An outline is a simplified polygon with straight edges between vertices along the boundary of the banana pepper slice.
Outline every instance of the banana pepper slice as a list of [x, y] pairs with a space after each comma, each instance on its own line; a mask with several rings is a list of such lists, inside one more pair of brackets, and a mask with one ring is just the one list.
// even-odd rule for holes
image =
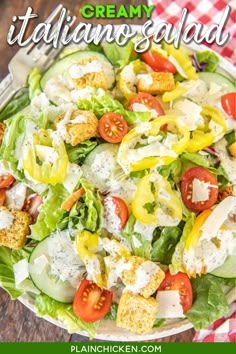
[[218, 140], [226, 133], [227, 129], [226, 122], [223, 116], [219, 110], [215, 108], [208, 106], [204, 106], [201, 113], [205, 121], [204, 126], [202, 130], [198, 129], [192, 132], [192, 136], [187, 145], [186, 150], [190, 152], [195, 152], [213, 144], [214, 142]]
[[63, 140], [59, 137], [55, 135], [55, 132], [48, 130], [41, 129], [37, 132], [34, 132], [32, 136], [32, 141], [29, 141], [26, 146], [24, 152], [22, 163], [24, 170], [28, 173], [30, 177], [37, 181], [42, 183], [54, 185], [58, 183], [63, 183], [66, 177], [67, 173], [68, 162], [68, 157]]
[[[149, 122], [141, 123], [130, 131], [122, 140], [118, 153], [118, 162], [126, 173], [147, 169], [159, 165], [168, 165], [182, 153], [187, 145], [190, 137], [190, 134], [187, 128], [178, 124], [176, 116], [166, 115]], [[161, 127], [167, 125], [167, 133], [165, 142], [158, 141], [158, 135], [161, 139], [160, 131], [161, 133]], [[175, 137], [175, 141], [171, 141], [168, 136], [169, 131], [172, 138]], [[137, 147], [137, 144], [141, 144], [141, 147]]]
[[136, 219], [146, 224], [149, 224], [157, 226], [176, 226], [181, 221], [182, 217], [182, 206], [179, 198], [176, 193], [172, 188], [168, 180], [158, 173], [154, 172], [150, 174], [143, 177], [138, 185], [137, 191], [134, 198], [132, 205], [132, 211]]
[[195, 68], [192, 64], [192, 62], [188, 54], [181, 48], [176, 49], [173, 45], [168, 45], [170, 44], [165, 43], [164, 47], [165, 49], [168, 53], [171, 56], [176, 60], [183, 69], [186, 74], [187, 78], [190, 80], [196, 80], [198, 79], [198, 75]]
[[98, 256], [94, 252], [99, 244], [99, 238], [97, 234], [93, 234], [86, 230], [84, 230], [78, 234], [75, 239], [76, 246], [77, 252], [82, 261], [85, 265], [87, 271], [89, 275], [92, 279], [91, 280], [95, 282], [99, 287], [104, 288], [106, 284], [105, 275], [102, 263]]
[[136, 87], [135, 87], [137, 79], [137, 75], [141, 74], [145, 74], [151, 71], [149, 67], [143, 62], [138, 59], [125, 66], [121, 72], [118, 76], [118, 80], [117, 84], [119, 89], [123, 95], [127, 100], [130, 100], [136, 93]]
[[176, 85], [175, 89], [171, 91], [167, 92], [164, 93], [162, 97], [162, 101], [165, 102], [169, 102], [178, 98], [182, 96], [188, 90], [187, 87], [182, 86], [178, 81], [176, 84]]

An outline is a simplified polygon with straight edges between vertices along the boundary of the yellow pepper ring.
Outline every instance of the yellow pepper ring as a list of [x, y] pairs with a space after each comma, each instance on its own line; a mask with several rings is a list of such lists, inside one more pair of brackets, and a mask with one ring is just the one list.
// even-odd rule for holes
[[[136, 127], [131, 130], [123, 139], [119, 150], [118, 157], [119, 163], [128, 171], [136, 171], [140, 170], [154, 167], [158, 164], [163, 165], [167, 165], [171, 163], [176, 158], [172, 156], [152, 156], [146, 157], [132, 164], [128, 162], [126, 158], [130, 149], [133, 149], [137, 141], [137, 138], [143, 134], [147, 136], [157, 136], [162, 126], [167, 124], [171, 124], [177, 127], [179, 132], [182, 136], [178, 142], [172, 144], [172, 150], [178, 155], [182, 153], [187, 145], [190, 137], [190, 133], [186, 127], [179, 125], [175, 116], [170, 115], [166, 115], [157, 118], [154, 120], [147, 123], [142, 123]], [[142, 126], [144, 128], [142, 131]]]
[[210, 209], [206, 209], [208, 210], [204, 210], [201, 214], [200, 213], [197, 217], [194, 224], [192, 229], [186, 241], [185, 247], [187, 251], [188, 250], [191, 248], [195, 248], [199, 239], [201, 235], [201, 233], [200, 229], [211, 213], [213, 211]]

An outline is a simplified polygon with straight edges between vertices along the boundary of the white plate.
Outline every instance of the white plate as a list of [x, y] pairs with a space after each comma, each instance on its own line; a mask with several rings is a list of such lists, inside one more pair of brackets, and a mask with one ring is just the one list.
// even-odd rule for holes
[[[120, 328], [116, 326], [114, 321], [108, 320], [102, 320], [99, 328], [96, 335], [95, 334], [95, 339], [105, 340], [112, 341], [142, 341], [158, 339], [168, 336], [174, 335], [187, 330], [193, 327], [191, 323], [186, 319], [181, 320], [177, 319], [173, 319], [168, 321], [164, 326], [158, 329], [154, 330], [150, 333], [143, 335], [138, 335]], [[216, 53], [220, 57], [219, 72], [230, 78], [234, 81], [236, 78], [236, 71], [233, 65], [228, 61]], [[33, 303], [31, 299], [26, 295], [19, 297], [19, 301], [32, 311], [35, 312], [35, 308]], [[212, 50], [203, 45], [198, 45], [193, 43], [187, 46], [183, 45], [187, 49], [193, 53], [197, 51]], [[62, 328], [65, 328], [60, 322], [45, 316], [44, 319]], [[139, 33], [140, 33], [141, 26], [132, 25], [132, 27]], [[86, 332], [82, 331], [76, 333], [84, 336], [88, 336]]]

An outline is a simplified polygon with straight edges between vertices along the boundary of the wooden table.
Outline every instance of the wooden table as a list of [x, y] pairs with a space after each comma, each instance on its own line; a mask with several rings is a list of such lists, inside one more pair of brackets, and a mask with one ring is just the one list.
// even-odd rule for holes
[[[36, 317], [35, 315], [18, 301], [11, 301], [7, 293], [0, 288], [0, 342], [80, 342], [87, 341], [87, 338], [76, 334], [72, 335], [68, 334], [67, 331], [55, 326], [44, 320]], [[39, 14], [41, 18], [33, 23], [34, 27], [36, 22], [42, 22], [55, 7], [60, 2], [56, 0], [37, 0], [33, 1], [19, 0], [0, 0], [0, 54], [1, 61], [0, 72], [0, 80], [7, 74], [7, 65], [10, 59], [19, 48], [18, 46], [8, 46], [6, 39], [9, 28], [12, 23], [11, 20], [14, 15], [24, 15], [28, 6], [33, 7], [35, 13]], [[111, 4], [111, 0], [92, 0], [88, 1], [80, 0], [63, 0], [62, 2], [66, 8], [70, 9], [73, 14], [77, 17], [78, 21], [81, 20], [80, 10], [81, 6], [87, 3], [94, 5], [97, 4]], [[194, 334], [194, 330], [189, 330], [179, 334], [164, 338], [160, 340], [155, 340], [158, 342], [191, 342]], [[146, 0], [128, 1], [117, 0], [112, 2], [118, 5], [123, 3], [136, 5], [146, 3]], [[144, 23], [146, 19], [128, 20], [125, 22], [140, 24]], [[109, 23], [109, 20], [97, 20], [98, 23]], [[112, 23], [123, 23], [126, 21], [112, 20]], [[32, 28], [32, 23], [28, 28], [28, 33]], [[92, 23], [96, 23], [94, 19]]]

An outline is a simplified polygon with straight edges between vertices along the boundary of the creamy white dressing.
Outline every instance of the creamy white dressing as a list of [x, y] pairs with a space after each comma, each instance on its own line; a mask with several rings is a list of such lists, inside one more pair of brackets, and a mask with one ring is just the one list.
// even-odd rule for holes
[[47, 161], [53, 164], [55, 163], [59, 156], [55, 149], [53, 147], [49, 147], [44, 145], [35, 145], [35, 150], [38, 157], [41, 161]]
[[56, 99], [62, 102], [71, 102], [72, 100], [71, 94], [69, 89], [61, 79], [57, 78], [50, 78], [46, 83], [44, 90], [49, 99], [53, 100]]
[[144, 104], [140, 103], [133, 103], [132, 106], [132, 110], [135, 112], [149, 112], [151, 113], [151, 117], [154, 118], [158, 117], [157, 111], [154, 109], [148, 107]]
[[215, 237], [210, 239], [205, 238], [201, 238], [195, 247], [188, 250], [185, 249], [183, 255], [183, 262], [188, 272], [195, 272], [200, 274], [203, 268], [206, 272], [210, 272], [223, 264], [228, 256], [235, 253], [236, 247], [236, 238], [233, 234], [231, 230], [219, 230]]
[[22, 209], [26, 198], [27, 190], [27, 186], [23, 183], [19, 182], [12, 187], [6, 191], [6, 199], [5, 204], [8, 208], [13, 209], [20, 210]]
[[140, 74], [136, 76], [138, 77], [137, 78], [138, 82], [139, 80], [143, 80], [142, 81], [145, 86], [149, 86], [153, 84], [153, 78], [151, 74]]
[[126, 285], [126, 290], [128, 290], [135, 294], [138, 294], [143, 289], [147, 286], [153, 276], [160, 271], [160, 269], [158, 265], [153, 262], [150, 261], [146, 261], [140, 265], [137, 269], [135, 273], [135, 283], [130, 285]]
[[116, 236], [120, 233], [121, 229], [122, 226], [120, 217], [117, 215], [116, 208], [117, 208], [111, 196], [109, 196], [104, 199], [103, 208], [102, 221], [102, 225], [107, 231], [115, 236]]
[[176, 108], [180, 113], [180, 115], [178, 115], [177, 121], [179, 125], [185, 126], [191, 131], [196, 129], [200, 126], [204, 124], [204, 119], [201, 115], [202, 107], [187, 99], [183, 99], [185, 100], [178, 101], [174, 104], [173, 109], [173, 113], [175, 113]]
[[216, 150], [217, 155], [219, 156], [221, 165], [225, 171], [229, 179], [232, 184], [236, 184], [236, 158], [231, 157], [229, 156], [227, 151], [226, 148], [227, 143], [225, 139], [224, 138], [217, 142], [216, 142], [214, 146]]
[[126, 259], [121, 257], [121, 258], [118, 259], [110, 256], [106, 256], [108, 257], [104, 257], [104, 260], [107, 278], [107, 289], [111, 289], [112, 287], [117, 285], [117, 282], [121, 275], [124, 270], [128, 270], [131, 269], [131, 263], [127, 262], [127, 260]]
[[90, 257], [89, 256], [85, 257], [84, 263], [85, 263], [86, 270], [88, 274], [87, 279], [95, 282], [97, 281], [96, 277], [100, 275], [101, 275], [101, 267], [99, 259], [96, 255], [94, 255]]
[[84, 271], [82, 262], [79, 257], [76, 250], [75, 242], [71, 240], [69, 234], [66, 232], [57, 232], [49, 244], [48, 252], [50, 259], [50, 271], [52, 275], [59, 277], [61, 281], [68, 281], [72, 286], [76, 288], [79, 284], [83, 276]]
[[82, 64], [76, 63], [71, 66], [69, 70], [69, 74], [72, 79], [78, 79], [86, 75], [87, 74], [95, 72], [99, 72], [102, 71], [102, 64], [96, 59], [93, 60], [84, 64]]
[[10, 211], [2, 210], [0, 210], [0, 230], [3, 229], [7, 229], [11, 227], [13, 223], [14, 219], [14, 217], [11, 213]]
[[151, 225], [149, 224], [145, 224], [137, 220], [136, 220], [133, 231], [140, 234], [144, 240], [152, 241], [153, 235], [154, 229], [155, 231], [156, 226]]
[[118, 197], [124, 200], [126, 203], [130, 211], [131, 209], [131, 204], [134, 198], [135, 194], [137, 190], [137, 185], [131, 180], [122, 178], [122, 179], [118, 181], [115, 178], [114, 180], [112, 179], [110, 184], [109, 191], [109, 195]]

